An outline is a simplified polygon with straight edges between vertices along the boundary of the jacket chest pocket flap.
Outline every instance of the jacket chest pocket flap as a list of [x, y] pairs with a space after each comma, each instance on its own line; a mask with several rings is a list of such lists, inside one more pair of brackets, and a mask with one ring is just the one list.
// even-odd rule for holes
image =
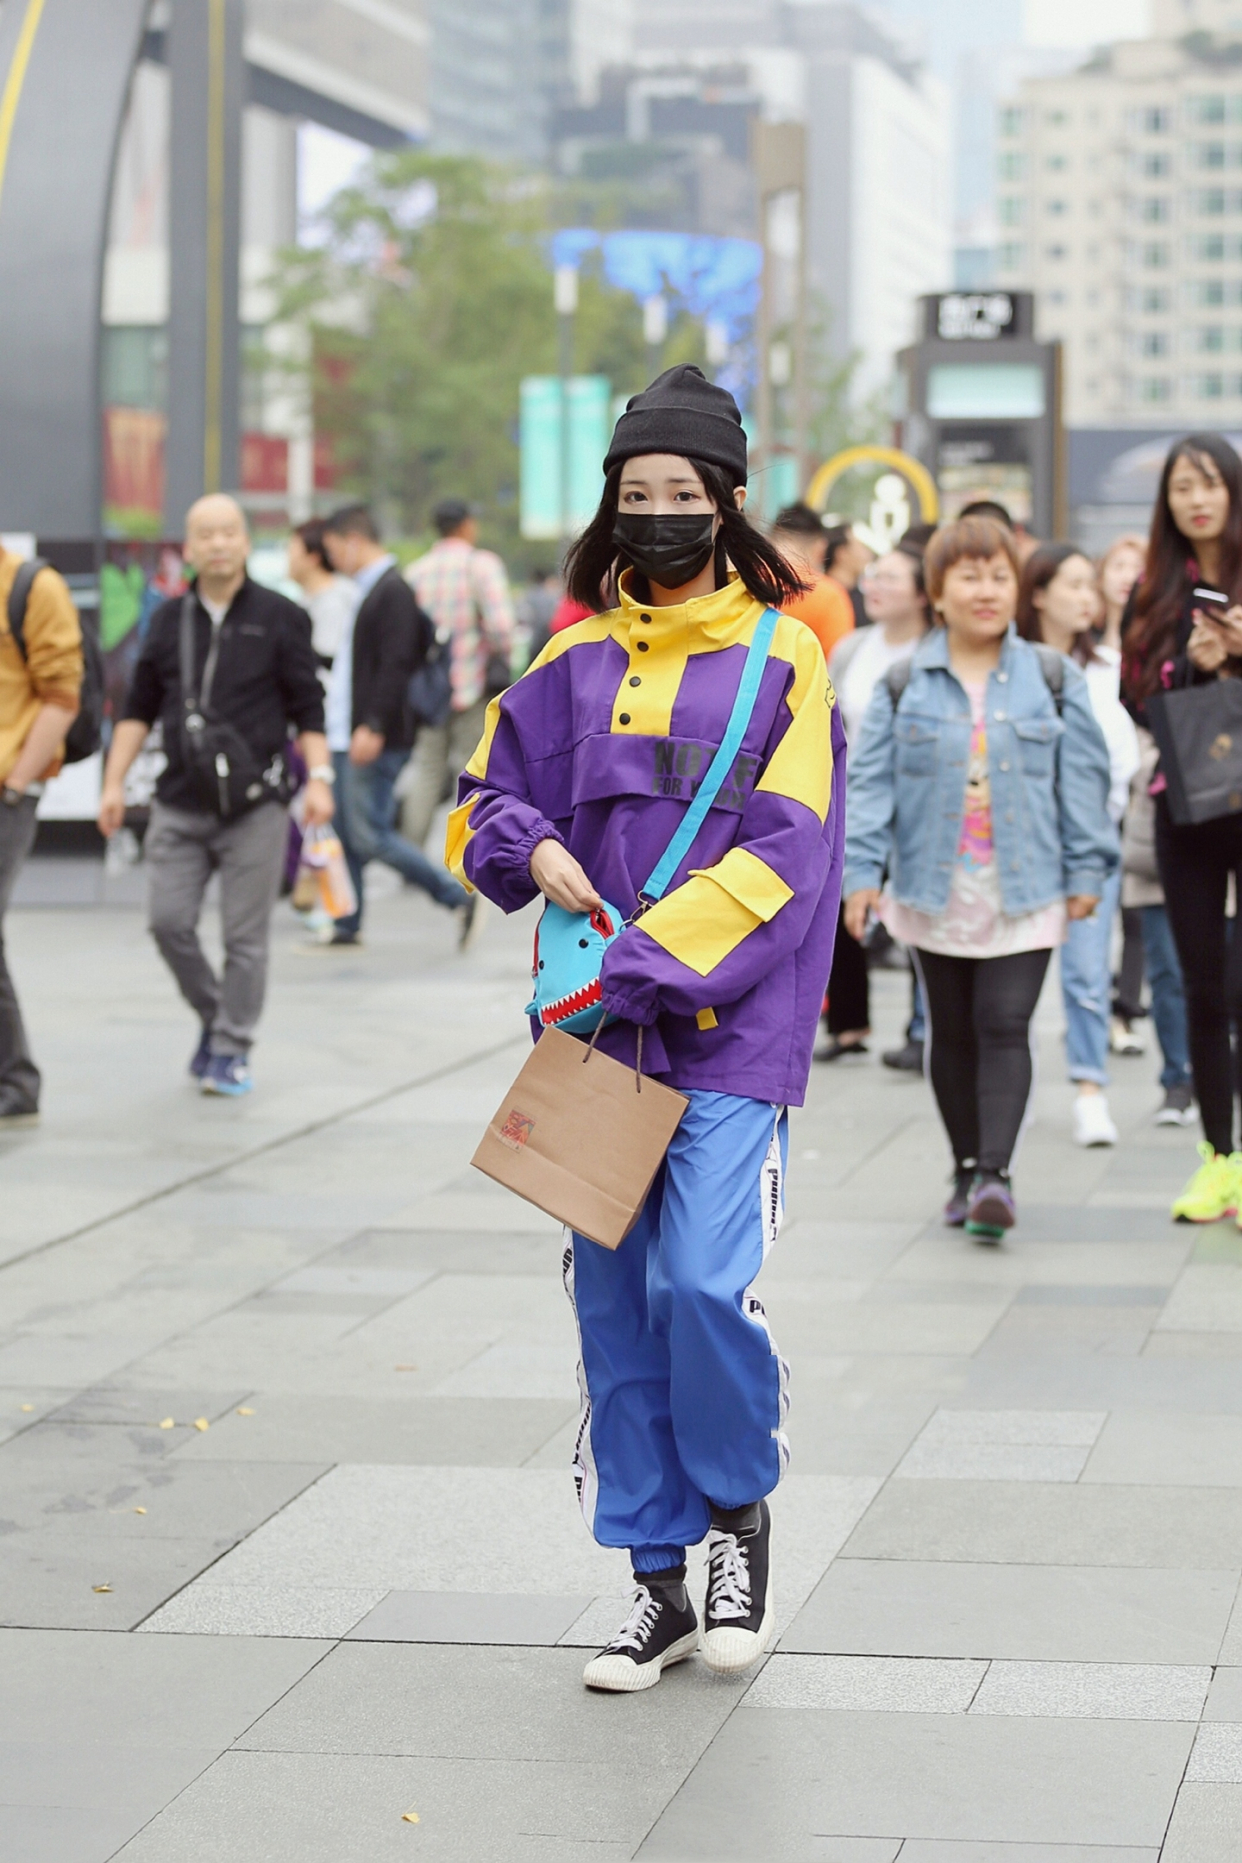
[[896, 771], [900, 775], [917, 775], [930, 773], [934, 766], [937, 746], [945, 722], [926, 715], [902, 711], [894, 718], [893, 729]]
[[1012, 720], [1012, 728], [1017, 739], [1020, 763], [1025, 774], [1038, 777], [1052, 775], [1057, 740], [1064, 732], [1064, 724], [1059, 718], [1038, 716]]

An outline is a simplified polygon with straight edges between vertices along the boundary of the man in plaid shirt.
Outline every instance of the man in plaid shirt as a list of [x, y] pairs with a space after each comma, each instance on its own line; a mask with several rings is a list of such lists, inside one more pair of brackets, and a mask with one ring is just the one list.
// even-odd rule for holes
[[437, 806], [455, 792], [456, 779], [483, 735], [488, 693], [489, 661], [500, 660], [503, 677], [492, 681], [492, 689], [508, 683], [514, 613], [504, 565], [496, 554], [476, 547], [477, 523], [465, 501], [451, 498], [437, 505], [432, 515], [440, 540], [405, 572], [419, 604], [434, 622], [439, 640], [450, 644], [451, 710], [445, 725], [420, 727], [414, 755], [413, 781], [402, 810], [405, 834], [418, 845], [425, 843]]

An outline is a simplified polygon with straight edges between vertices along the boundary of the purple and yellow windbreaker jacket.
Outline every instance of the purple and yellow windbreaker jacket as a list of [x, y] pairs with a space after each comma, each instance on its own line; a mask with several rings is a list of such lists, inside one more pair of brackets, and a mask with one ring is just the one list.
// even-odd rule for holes
[[[677, 1088], [711, 1090], [783, 1104], [802, 1104], [835, 936], [843, 861], [845, 736], [819, 642], [802, 621], [780, 617], [743, 747], [669, 891], [608, 949], [602, 971], [604, 1006], [621, 1021], [603, 1030], [599, 1047], [632, 1065], [637, 1024], [645, 1026], [643, 1068]], [[460, 780], [459, 805], [450, 818], [446, 858], [455, 874], [511, 913], [538, 895], [528, 863], [536, 843], [551, 836], [569, 847], [601, 895], [629, 917], [724, 734], [750, 641], [764, 609], [735, 578], [724, 589], [675, 607], [645, 607], [621, 590], [620, 607], [554, 635], [522, 679], [489, 706], [484, 736]]]

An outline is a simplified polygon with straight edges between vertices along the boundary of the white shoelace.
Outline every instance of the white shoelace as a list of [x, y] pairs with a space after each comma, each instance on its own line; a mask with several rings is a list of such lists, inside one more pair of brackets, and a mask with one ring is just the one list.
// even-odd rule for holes
[[720, 1533], [709, 1549], [709, 1574], [708, 1615], [715, 1620], [747, 1618], [751, 1611], [751, 1580], [748, 1561], [737, 1536], [731, 1533]]
[[660, 1604], [647, 1587], [639, 1585], [635, 1592], [629, 1615], [608, 1646], [609, 1653], [628, 1649], [640, 1654], [649, 1639], [659, 1614]]

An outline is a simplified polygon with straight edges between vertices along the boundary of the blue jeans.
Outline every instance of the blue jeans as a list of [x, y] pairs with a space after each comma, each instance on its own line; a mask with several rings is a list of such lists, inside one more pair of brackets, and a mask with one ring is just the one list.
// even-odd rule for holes
[[1140, 908], [1146, 966], [1151, 992], [1151, 1014], [1164, 1059], [1159, 1082], [1164, 1090], [1191, 1082], [1183, 977], [1165, 905], [1153, 905]]
[[1110, 949], [1112, 929], [1119, 905], [1121, 878], [1119, 870], [1106, 881], [1094, 917], [1070, 922], [1060, 956], [1063, 1000], [1067, 1020], [1066, 1047], [1070, 1080], [1106, 1085], [1111, 991]]
[[386, 748], [371, 765], [354, 765], [345, 751], [332, 753], [336, 775], [337, 827], [358, 899], [356, 912], [335, 922], [338, 930], [348, 933], [359, 931], [363, 909], [363, 871], [370, 860], [378, 859], [401, 874], [403, 878], [426, 891], [440, 904], [452, 910], [464, 904], [468, 895], [443, 867], [437, 868], [420, 849], [400, 835], [395, 828], [395, 784], [410, 754], [408, 750]]

